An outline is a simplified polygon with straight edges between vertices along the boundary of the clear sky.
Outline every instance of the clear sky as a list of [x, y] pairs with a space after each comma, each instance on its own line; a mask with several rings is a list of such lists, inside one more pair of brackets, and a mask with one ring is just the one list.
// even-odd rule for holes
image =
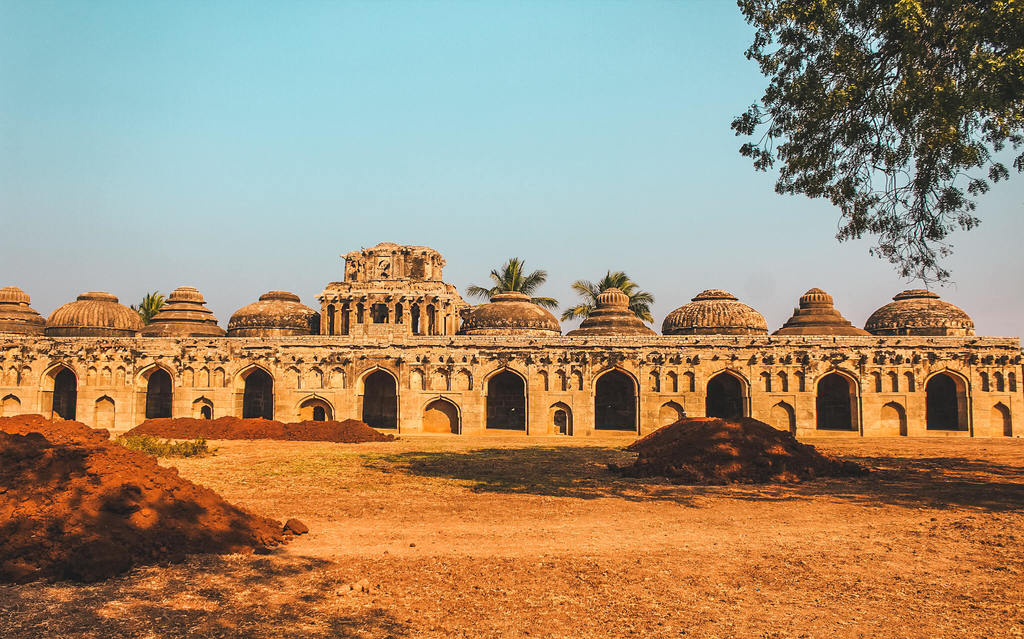
[[[20, 285], [44, 315], [86, 290], [107, 290], [132, 304], [148, 291], [196, 285], [224, 325], [232, 312], [271, 288], [295, 291], [312, 307], [326, 282], [342, 279], [341, 253], [386, 241], [433, 246], [447, 257], [445, 278], [463, 290], [512, 255], [550, 273], [543, 293], [572, 304], [571, 281], [598, 278], [608, 269], [623, 270], [656, 296], [655, 321], [706, 288], [726, 288], [765, 314], [771, 331], [786, 320], [801, 293], [816, 285], [834, 294], [839, 310], [857, 325], [900, 290], [920, 285], [899, 280], [891, 266], [867, 255], [870, 241], [836, 244], [837, 212], [827, 202], [775, 195], [772, 176], [754, 172], [729, 128], [730, 120], [761, 95], [766, 81], [742, 55], [752, 35], [731, 0], [663, 2], [156, 2], [0, 1], [0, 285]], [[954, 237], [957, 253], [948, 263], [956, 282], [938, 292], [973, 315], [980, 335], [1024, 335], [1024, 256], [1024, 177], [1015, 174], [979, 201], [980, 229]]]

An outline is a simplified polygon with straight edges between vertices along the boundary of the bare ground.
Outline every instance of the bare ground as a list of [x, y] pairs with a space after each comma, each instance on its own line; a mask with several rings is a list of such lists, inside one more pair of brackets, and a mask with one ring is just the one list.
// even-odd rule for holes
[[686, 487], [658, 480], [618, 478], [605, 465], [633, 459], [620, 448], [630, 440], [537, 443], [508, 438], [407, 437], [397, 442], [359, 445], [287, 442], [216, 442], [216, 457], [173, 461], [183, 476], [213, 488], [230, 501], [279, 520], [297, 516], [312, 532], [268, 556], [198, 556], [181, 565], [143, 568], [105, 583], [0, 586], [0, 637], [42, 637], [698, 637], [1014, 637], [1024, 633], [1024, 440], [820, 440], [818, 448], [863, 462], [875, 471], [867, 478], [822, 480], [785, 486]]

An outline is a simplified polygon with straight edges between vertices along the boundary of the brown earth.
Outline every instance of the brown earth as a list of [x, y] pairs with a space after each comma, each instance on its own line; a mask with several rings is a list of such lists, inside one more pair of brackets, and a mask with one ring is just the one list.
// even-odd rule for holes
[[94, 430], [78, 422], [46, 420], [35, 414], [0, 419], [0, 582], [22, 582], [40, 579], [68, 579], [89, 582], [120, 574], [137, 565], [183, 561], [188, 554], [252, 552], [281, 544], [287, 539], [280, 523], [233, 506], [210, 490], [179, 477], [175, 468], [161, 467], [153, 457], [110, 442], [106, 431]]
[[755, 419], [724, 420], [713, 418], [685, 418], [659, 429], [629, 445], [626, 449], [639, 454], [634, 464], [614, 468], [627, 477], [668, 477], [680, 483], [715, 485], [734, 483], [794, 482], [824, 477], [845, 477], [865, 474], [867, 470], [855, 462], [843, 461], [818, 452], [813, 446], [799, 442], [794, 436]]
[[266, 555], [197, 555], [169, 567], [147, 566], [95, 585], [42, 582], [0, 587], [0, 637], [131, 637], [652, 637], [873, 638], [918, 637], [1024, 637], [1024, 439], [908, 438], [810, 440], [823, 453], [857, 461], [872, 471], [868, 476], [776, 484], [680, 485], [667, 478], [625, 478], [608, 470], [608, 464], [626, 465], [635, 458], [614, 438], [432, 437], [404, 436], [397, 442], [359, 444], [253, 441], [216, 442], [217, 456], [173, 460], [182, 476], [212, 487], [231, 501], [281, 520], [297, 516], [311, 531]]
[[307, 421], [291, 423], [255, 418], [222, 417], [214, 420], [183, 418], [151, 419], [128, 431], [127, 435], [151, 435], [175, 439], [193, 439], [198, 437], [227, 440], [256, 440], [263, 439], [287, 441], [323, 441], [343, 443], [379, 442], [395, 440], [393, 435], [380, 433], [361, 421], [350, 419], [342, 421]]

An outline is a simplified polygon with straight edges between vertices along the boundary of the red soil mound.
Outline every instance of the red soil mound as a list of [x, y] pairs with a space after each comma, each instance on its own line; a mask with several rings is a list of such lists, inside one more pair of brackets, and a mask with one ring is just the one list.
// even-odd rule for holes
[[0, 418], [0, 582], [22, 582], [40, 579], [72, 579], [78, 581], [96, 581], [124, 572], [136, 565], [181, 561], [187, 554], [251, 552], [280, 544], [288, 540], [280, 523], [247, 512], [228, 503], [212, 491], [178, 477], [176, 469], [160, 467], [154, 458], [109, 441], [106, 431], [94, 430], [78, 422], [45, 420], [37, 414]]
[[129, 431], [128, 435], [152, 435], [175, 439], [191, 439], [199, 437], [228, 440], [248, 440], [263, 439], [293, 441], [324, 441], [346, 443], [379, 442], [394, 440], [394, 436], [382, 434], [359, 420], [331, 421], [308, 421], [293, 423], [285, 423], [274, 420], [223, 417], [213, 420], [186, 418], [150, 419]]
[[664, 427], [634, 442], [626, 449], [640, 454], [633, 465], [618, 469], [626, 476], [638, 477], [665, 476], [685, 484], [711, 484], [790, 482], [829, 476], [848, 476], [864, 474], [868, 471], [856, 463], [838, 460], [818, 452], [813, 446], [798, 442], [793, 435], [754, 419], [744, 418], [733, 421], [710, 418], [686, 418]]

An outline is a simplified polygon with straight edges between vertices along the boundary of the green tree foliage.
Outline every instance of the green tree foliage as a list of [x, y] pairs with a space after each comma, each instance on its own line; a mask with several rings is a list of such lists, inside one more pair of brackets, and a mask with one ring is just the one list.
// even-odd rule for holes
[[557, 308], [558, 302], [554, 298], [532, 296], [547, 279], [547, 273], [543, 270], [536, 270], [529, 274], [525, 274], [525, 262], [517, 257], [512, 257], [499, 269], [492, 270], [489, 276], [493, 283], [490, 289], [471, 284], [467, 289], [467, 294], [472, 297], [488, 299], [501, 292], [520, 292], [531, 297], [531, 301], [536, 304], [549, 309]]
[[[974, 197], [985, 193], [993, 183], [1009, 177], [1009, 170], [994, 157], [1006, 148], [1020, 149], [1024, 136], [1024, 3], [1020, 0], [738, 0], [739, 8], [757, 33], [746, 54], [770, 81], [762, 99], [731, 123], [737, 135], [757, 138], [740, 147], [758, 170], [767, 170], [780, 162], [776, 192], [828, 199], [841, 210], [839, 241], [870, 235], [878, 237], [872, 253], [894, 263], [902, 276], [944, 281], [950, 274], [939, 262], [950, 253], [949, 234], [959, 228], [968, 230], [977, 225]], [[1024, 171], [1024, 153], [1011, 162], [1016, 171]]]
[[141, 303], [130, 307], [137, 312], [145, 325], [149, 325], [153, 318], [161, 309], [165, 301], [164, 296], [157, 291], [146, 294]]
[[577, 280], [572, 285], [573, 290], [578, 293], [584, 302], [566, 310], [562, 315], [561, 320], [569, 320], [588, 317], [595, 308], [597, 297], [601, 292], [616, 287], [629, 297], [629, 310], [642, 320], [649, 323], [654, 321], [649, 307], [654, 303], [654, 298], [651, 293], [639, 290], [638, 285], [629, 278], [624, 272], [618, 271], [613, 273], [609, 270], [603, 278], [596, 283], [584, 280]]

